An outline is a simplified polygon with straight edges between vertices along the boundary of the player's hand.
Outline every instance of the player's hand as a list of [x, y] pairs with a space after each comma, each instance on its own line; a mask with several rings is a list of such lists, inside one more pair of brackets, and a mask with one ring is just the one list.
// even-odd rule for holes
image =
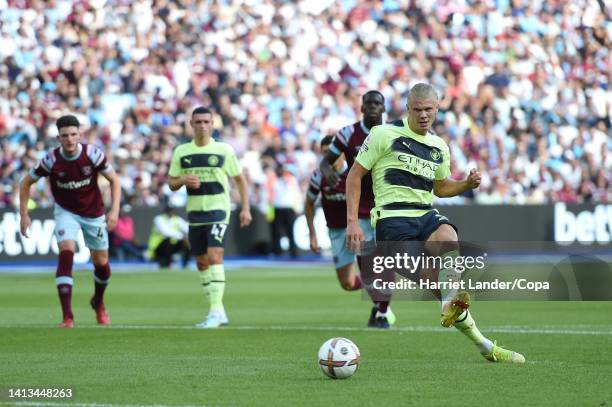
[[310, 235], [310, 248], [314, 253], [319, 254], [321, 253], [321, 249], [319, 245], [318, 244], [317, 238], [315, 234], [314, 233], [311, 237]]
[[347, 244], [348, 249], [358, 254], [359, 254], [361, 250], [362, 244], [365, 239], [364, 233], [357, 222], [347, 224], [346, 234]]
[[29, 228], [31, 224], [31, 220], [28, 214], [26, 214], [21, 216], [20, 223], [20, 231], [23, 236], [27, 238], [29, 237], [27, 233], [28, 229]]
[[110, 232], [114, 230], [117, 225], [118, 221], [118, 213], [115, 211], [111, 211], [107, 214], [106, 218], [107, 230]]
[[198, 189], [200, 186], [200, 182], [199, 178], [195, 175], [187, 175], [183, 177], [183, 182], [186, 187], [192, 189]]
[[240, 213], [240, 227], [242, 228], [248, 226], [252, 221], [252, 217], [249, 208], [243, 208]]
[[467, 178], [467, 182], [470, 189], [474, 189], [479, 187], [482, 178], [480, 172], [476, 169], [472, 169], [469, 174]]

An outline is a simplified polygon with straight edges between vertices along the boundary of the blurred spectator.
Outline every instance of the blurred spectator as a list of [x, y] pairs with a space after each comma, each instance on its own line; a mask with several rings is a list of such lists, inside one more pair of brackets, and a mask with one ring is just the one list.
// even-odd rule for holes
[[301, 208], [298, 208], [301, 202], [301, 195], [297, 179], [282, 165], [278, 165], [276, 169], [276, 176], [272, 182], [271, 189], [271, 200], [274, 210], [273, 219], [271, 224], [273, 251], [276, 256], [280, 256], [282, 253], [281, 239], [283, 235], [287, 237], [289, 241], [289, 251], [292, 258], [297, 258], [297, 248], [294, 237], [293, 226], [296, 216], [296, 212], [301, 212]]
[[[443, 96], [436, 131], [449, 142], [457, 172], [465, 173], [477, 165], [489, 182], [472, 199], [482, 203], [549, 202], [557, 198], [566, 177], [579, 202], [610, 201], [612, 162], [610, 130], [612, 110], [612, 23], [602, 1], [446, 1], [403, 0], [376, 2], [365, 0], [311, 2], [162, 0], [30, 1], [0, 0], [0, 185], [5, 195], [16, 195], [15, 183], [55, 141], [54, 120], [63, 113], [74, 112], [83, 124], [84, 140], [101, 146], [121, 176], [124, 189], [139, 196], [137, 204], [159, 205], [170, 191], [162, 186], [174, 145], [188, 140], [187, 112], [192, 105], [211, 106], [217, 112], [215, 136], [231, 142], [257, 182], [265, 183], [263, 164], [297, 166], [296, 175], [303, 193], [314, 164], [312, 141], [357, 119], [359, 96], [368, 89], [381, 89], [387, 100], [388, 119], [397, 119], [404, 109], [406, 92], [416, 81], [431, 81]], [[32, 196], [38, 206], [49, 206], [42, 180]], [[471, 202], [471, 196], [453, 202]], [[16, 198], [1, 198], [14, 205]]]
[[110, 239], [112, 247], [112, 252], [119, 261], [123, 261], [133, 259], [144, 261], [144, 258], [142, 248], [135, 240], [135, 231], [134, 220], [130, 214], [131, 210], [131, 205], [125, 203], [121, 208], [116, 228], [111, 234]]
[[153, 225], [148, 243], [148, 255], [150, 259], [155, 261], [159, 264], [160, 268], [169, 268], [172, 263], [173, 256], [180, 253], [182, 260], [182, 267], [186, 268], [190, 258], [189, 246], [187, 237], [188, 231], [188, 224], [184, 219], [177, 215], [172, 204], [166, 203], [164, 207], [164, 212], [158, 215], [154, 218]]

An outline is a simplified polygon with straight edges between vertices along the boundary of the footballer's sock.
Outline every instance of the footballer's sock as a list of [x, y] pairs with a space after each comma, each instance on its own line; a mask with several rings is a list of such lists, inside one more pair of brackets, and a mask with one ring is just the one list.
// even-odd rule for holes
[[93, 304], [92, 305], [96, 306], [103, 303], [103, 299], [104, 293], [108, 285], [111, 274], [111, 270], [108, 261], [105, 265], [101, 266], [95, 266], [94, 273], [94, 295], [92, 300]]
[[[380, 309], [376, 312], [375, 317], [377, 318], [382, 317], [386, 318], [389, 325], [394, 325], [396, 321], [396, 317], [392, 310], [391, 309], [388, 302], [387, 302], [385, 307], [385, 304], [383, 304], [385, 311], [380, 311]], [[380, 307], [380, 302], [378, 306]]]
[[[387, 299], [389, 301], [391, 296], [381, 290], [375, 289], [372, 283], [372, 279], [367, 279], [369, 274], [366, 273], [366, 280], [364, 281], [361, 276], [363, 275], [362, 268], [362, 257], [357, 255], [357, 263], [360, 273], [356, 275], [359, 279], [361, 286], [365, 287], [366, 292], [374, 304], [376, 306], [380, 309], [379, 303], [382, 301], [388, 303]], [[355, 282], [357, 285], [357, 280]]]
[[210, 298], [211, 278], [211, 274], [210, 267], [205, 270], [200, 270], [199, 273], [201, 283], [205, 296], [207, 302], [210, 306]]
[[378, 301], [377, 304], [378, 309], [379, 313], [384, 314], [386, 314], [389, 306], [389, 301]]
[[[455, 260], [459, 255], [459, 250], [453, 250], [442, 255], [442, 264], [446, 265], [450, 263], [451, 266], [440, 270], [438, 276], [438, 282], [451, 283], [458, 283], [461, 279], [461, 273], [456, 272], [454, 266]], [[440, 289], [441, 297], [441, 305], [443, 311], [445, 307], [457, 294], [459, 289], [446, 287], [442, 284]]]
[[225, 284], [225, 277], [224, 268], [223, 264], [218, 264], [214, 265], [210, 265], [209, 268], [211, 274], [210, 289], [210, 311], [223, 311], [224, 307], [222, 301], [224, 292]]
[[486, 355], [490, 353], [494, 344], [481, 333], [477, 327], [473, 318], [468, 310], [465, 310], [453, 325], [466, 336], [478, 347], [481, 354]]
[[62, 250], [59, 255], [59, 260], [56, 272], [56, 283], [64, 320], [69, 319], [73, 319], [73, 315], [71, 307], [71, 301], [73, 281], [72, 275], [73, 259], [74, 252], [67, 250]]

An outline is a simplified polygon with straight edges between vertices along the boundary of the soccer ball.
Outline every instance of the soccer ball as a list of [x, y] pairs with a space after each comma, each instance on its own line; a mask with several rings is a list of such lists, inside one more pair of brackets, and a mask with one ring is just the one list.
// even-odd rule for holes
[[345, 338], [339, 337], [328, 339], [321, 347], [318, 353], [318, 362], [321, 369], [327, 376], [333, 379], [345, 379], [350, 377], [357, 371], [360, 361], [360, 352], [356, 345], [351, 341]]

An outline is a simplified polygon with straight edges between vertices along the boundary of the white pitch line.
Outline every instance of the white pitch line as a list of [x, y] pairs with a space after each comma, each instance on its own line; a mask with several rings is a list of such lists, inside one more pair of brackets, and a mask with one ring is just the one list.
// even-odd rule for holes
[[[220, 328], [214, 331], [230, 330], [247, 331], [332, 331], [355, 332], [413, 332], [442, 333], [455, 332], [451, 329], [445, 329], [432, 326], [412, 326], [394, 327], [389, 330], [382, 330], [373, 328], [320, 326], [273, 326], [231, 326]], [[576, 335], [607, 336], [612, 336], [612, 330], [587, 330], [583, 329], [577, 330], [572, 329], [548, 327], [542, 328], [533, 328], [522, 326], [505, 325], [483, 328], [483, 331], [494, 333], [527, 334]], [[176, 325], [114, 325], [103, 327], [92, 325], [84, 325], [75, 327], [75, 329], [147, 330], [201, 330], [194, 326]], [[56, 325], [46, 325], [0, 324], [0, 328], [9, 329], [21, 329], [25, 328], [42, 329], [56, 328]]]

